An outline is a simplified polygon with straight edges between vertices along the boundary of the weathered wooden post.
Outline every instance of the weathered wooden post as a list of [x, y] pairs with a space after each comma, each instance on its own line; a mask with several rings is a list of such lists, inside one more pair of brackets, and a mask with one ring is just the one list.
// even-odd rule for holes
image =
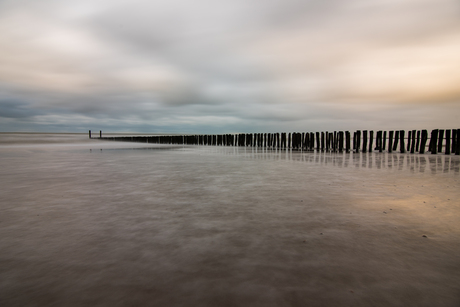
[[385, 130], [383, 133], [382, 147], [383, 145], [382, 149], [385, 150], [386, 150], [386, 143], [387, 133]]
[[370, 131], [369, 134], [370, 134], [369, 137], [369, 152], [372, 152], [373, 150], [373, 131]]
[[456, 129], [452, 129], [452, 141], [451, 152], [454, 153], [456, 152], [457, 136], [457, 131]]
[[410, 151], [411, 139], [411, 130], [409, 130], [408, 133], [408, 138], [407, 147], [406, 151]]
[[413, 153], [411, 154], [415, 153], [415, 144], [416, 130], [412, 130], [412, 141], [411, 146], [410, 153]]
[[358, 143], [358, 134], [356, 130], [354, 133], [353, 131], [353, 152], [357, 152], [358, 150], [357, 151]]
[[399, 135], [400, 131], [398, 130], [396, 131], [395, 132], [395, 136], [393, 146], [393, 151], [396, 151], [397, 149], [397, 148], [399, 141]]
[[438, 129], [433, 129], [431, 133], [431, 137], [430, 141], [431, 147], [430, 145], [431, 154], [437, 154], [437, 147], [436, 145], [437, 143]]
[[456, 138], [457, 138], [456, 143], [456, 150], [455, 155], [460, 155], [460, 129], [457, 129], [457, 133]]
[[420, 142], [420, 130], [418, 130], [417, 133], [417, 140], [416, 147], [415, 151], [419, 152]]
[[332, 151], [333, 151], [333, 134], [331, 131], [329, 134], [329, 150]]
[[344, 132], [342, 131], [340, 131], [338, 137], [338, 149], [341, 154], [343, 151], [344, 136]]
[[393, 141], [394, 131], [389, 131], [389, 135], [388, 148], [388, 152], [391, 153], [392, 153], [393, 149]]
[[295, 132], [294, 134], [293, 147], [294, 148], [297, 150], [299, 149], [299, 145], [301, 138], [301, 137], [300, 133]]
[[442, 153], [442, 148], [444, 135], [444, 131], [442, 128], [440, 131], [439, 129], [438, 140], [438, 152], [441, 153]]
[[339, 133], [336, 132], [338, 131], [334, 131], [333, 134], [333, 145], [332, 147], [334, 152], [338, 152], [339, 151], [338, 148], [339, 137]]
[[446, 144], [445, 153], [446, 155], [450, 155], [451, 151], [451, 131], [452, 130], [448, 129], [446, 131]]
[[376, 132], [376, 136], [375, 138], [376, 144], [374, 150], [379, 150], [380, 152], [381, 144], [379, 146], [379, 142], [381, 142], [381, 132], [380, 130]]
[[361, 148], [361, 132], [362, 131], [358, 130], [356, 132], [356, 152], [359, 152]]
[[428, 146], [428, 151], [431, 152], [433, 138], [430, 137], [430, 140]]
[[324, 149], [325, 143], [324, 145], [325, 139], [325, 137], [324, 132], [321, 132], [321, 151], [325, 150]]
[[303, 149], [304, 141], [303, 136], [305, 135], [302, 133], [297, 133], [296, 136], [297, 134], [296, 143], [296, 148], [299, 149]]
[[400, 151], [401, 153], [405, 153], [405, 147], [404, 138], [405, 132], [404, 130], [400, 130]]
[[368, 131], [367, 130], [363, 130], [363, 144], [362, 151], [364, 154], [367, 150], [368, 135], [367, 134]]
[[89, 137], [91, 140], [91, 130], [89, 130]]
[[351, 136], [349, 131], [347, 131], [345, 132], [346, 140], [346, 151], [347, 153], [350, 152], [350, 140]]
[[100, 133], [99, 138], [102, 138], [102, 131], [100, 129]]
[[318, 132], [315, 133], [316, 139], [316, 148], [318, 152], [320, 149], [320, 133]]

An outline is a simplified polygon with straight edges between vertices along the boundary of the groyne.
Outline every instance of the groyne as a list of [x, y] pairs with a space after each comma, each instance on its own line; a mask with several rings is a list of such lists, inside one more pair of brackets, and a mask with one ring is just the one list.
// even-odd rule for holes
[[433, 129], [429, 135], [428, 130], [411, 130], [406, 134], [406, 130], [378, 131], [366, 130], [358, 130], [352, 133], [348, 131], [297, 132], [288, 133], [284, 132], [278, 133], [249, 133], [227, 134], [185, 135], [126, 136], [113, 136], [103, 137], [100, 130], [98, 138], [93, 138], [89, 129], [89, 138], [94, 139], [160, 144], [216, 146], [228, 146], [251, 147], [270, 149], [333, 152], [378, 152], [425, 153], [437, 154], [439, 153], [460, 155], [460, 129]]

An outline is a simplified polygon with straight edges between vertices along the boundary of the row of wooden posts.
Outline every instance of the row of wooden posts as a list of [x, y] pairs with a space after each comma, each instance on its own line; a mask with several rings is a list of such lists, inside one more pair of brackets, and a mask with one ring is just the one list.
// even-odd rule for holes
[[[397, 151], [403, 153], [407, 152], [424, 154], [429, 139], [427, 152], [432, 154], [443, 153], [460, 155], [460, 129], [433, 129], [429, 138], [427, 130], [410, 130], [406, 139], [404, 130], [390, 131], [377, 131], [374, 138], [374, 131], [358, 130], [351, 135], [349, 131], [290, 133], [261, 133], [206, 135], [173, 135], [139, 136], [102, 137], [102, 131], [99, 132], [99, 139], [119, 141], [127, 141], [149, 143], [166, 144], [201, 145], [254, 147], [274, 149], [288, 149], [308, 151], [318, 150], [332, 152], [369, 152], [376, 151], [381, 152], [386, 151], [390, 152]], [[92, 138], [90, 129], [88, 137]]]

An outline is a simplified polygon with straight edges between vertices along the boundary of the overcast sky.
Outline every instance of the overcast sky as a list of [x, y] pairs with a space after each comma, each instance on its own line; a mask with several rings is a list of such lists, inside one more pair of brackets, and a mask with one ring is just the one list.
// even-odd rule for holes
[[460, 128], [460, 0], [236, 0], [226, 1], [196, 0], [102, 1], [0, 0], [0, 131], [84, 132], [90, 129], [106, 131], [168, 133], [214, 133], [295, 131]]

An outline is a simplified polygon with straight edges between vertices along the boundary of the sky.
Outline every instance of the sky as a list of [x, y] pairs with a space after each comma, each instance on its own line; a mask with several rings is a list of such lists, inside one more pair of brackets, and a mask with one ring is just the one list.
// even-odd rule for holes
[[128, 1], [66, 0], [0, 0], [0, 131], [73, 132], [86, 132], [90, 129], [111, 132], [178, 133], [298, 132], [344, 130], [451, 129], [460, 127], [460, 0], [234, 0], [230, 1], [208, 0], [132, 0]]

